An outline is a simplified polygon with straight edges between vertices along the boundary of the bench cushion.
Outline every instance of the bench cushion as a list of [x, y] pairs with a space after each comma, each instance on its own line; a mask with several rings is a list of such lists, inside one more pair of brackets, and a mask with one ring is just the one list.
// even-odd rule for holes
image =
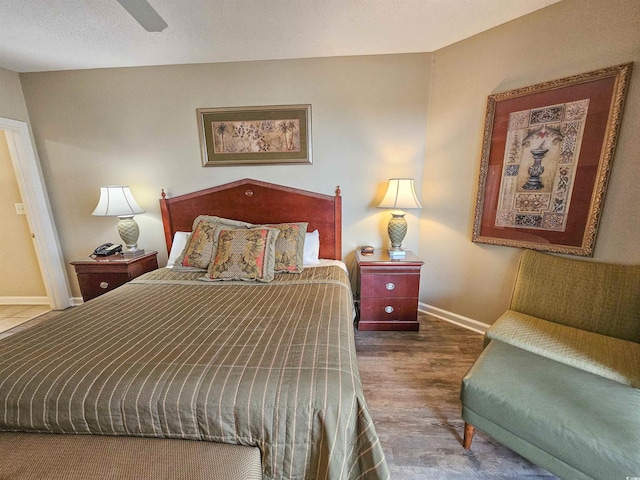
[[254, 447], [188, 440], [90, 435], [71, 435], [24, 433], [4, 433], [0, 434], [0, 478], [4, 480], [34, 480], [38, 479], [57, 480], [102, 480], [106, 479], [139, 480], [262, 480], [260, 450]]
[[[640, 471], [640, 390], [619, 383], [532, 353], [493, 339], [463, 380], [461, 395], [464, 408], [472, 417], [487, 419], [486, 425], [494, 424], [523, 441], [515, 451], [553, 472], [552, 466], [562, 464], [597, 479], [625, 478]], [[485, 426], [475, 425], [499, 440], [500, 436]], [[473, 418], [464, 418], [473, 424]]]
[[640, 344], [578, 329], [547, 321], [508, 309], [490, 328], [486, 333], [485, 342], [495, 339], [554, 360], [640, 389]]

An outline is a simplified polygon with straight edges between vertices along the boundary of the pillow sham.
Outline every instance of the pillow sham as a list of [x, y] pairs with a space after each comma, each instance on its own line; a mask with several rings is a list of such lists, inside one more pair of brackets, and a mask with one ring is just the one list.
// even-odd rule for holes
[[192, 231], [200, 221], [206, 221], [210, 223], [225, 225], [238, 228], [250, 228], [254, 226], [253, 224], [247, 222], [215, 216], [207, 215], [200, 215], [193, 221]]
[[210, 263], [214, 249], [214, 236], [217, 225], [203, 220], [201, 220], [194, 228], [190, 235], [184, 248], [181, 254], [176, 260], [174, 267], [175, 270], [183, 271], [200, 270], [206, 270]]
[[207, 276], [201, 280], [215, 281], [234, 280], [269, 282], [274, 279], [275, 251], [275, 244], [280, 233], [279, 229], [264, 227], [234, 229], [221, 226], [216, 228], [217, 246], [214, 255], [207, 271]]
[[295, 223], [271, 224], [264, 225], [267, 227], [276, 228], [281, 231], [275, 243], [275, 265], [274, 269], [276, 273], [301, 273], [303, 270], [304, 248], [306, 233], [308, 222], [297, 222]]
[[189, 238], [191, 232], [183, 232], [179, 231], [175, 232], [172, 243], [171, 251], [170, 251], [166, 267], [168, 268], [172, 268], [176, 262], [176, 261], [181, 255], [186, 245]]
[[217, 236], [215, 233], [215, 228], [220, 225], [237, 228], [247, 228], [253, 226], [249, 223], [221, 217], [206, 215], [200, 215], [194, 220], [191, 235], [181, 254], [176, 260], [173, 268], [178, 271], [195, 271], [207, 269], [215, 252]]
[[320, 245], [319, 234], [319, 230], [314, 231], [309, 233], [306, 233], [305, 237], [303, 257], [303, 265], [315, 265], [320, 263], [319, 256], [319, 249]]

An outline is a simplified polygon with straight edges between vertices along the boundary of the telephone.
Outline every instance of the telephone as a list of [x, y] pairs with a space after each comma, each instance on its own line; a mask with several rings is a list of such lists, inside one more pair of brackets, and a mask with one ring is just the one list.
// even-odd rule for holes
[[98, 256], [107, 256], [118, 253], [122, 251], [122, 244], [115, 245], [111, 243], [105, 243], [105, 244], [98, 246], [94, 251], [93, 255]]

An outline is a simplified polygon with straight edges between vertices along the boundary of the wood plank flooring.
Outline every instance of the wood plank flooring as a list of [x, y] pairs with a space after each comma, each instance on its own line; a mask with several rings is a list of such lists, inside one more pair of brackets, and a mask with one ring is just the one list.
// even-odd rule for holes
[[[394, 480], [528, 479], [551, 480], [555, 477], [502, 446], [479, 431], [476, 432], [471, 450], [466, 452], [462, 447], [463, 422], [460, 416], [459, 392], [461, 380], [482, 350], [482, 335], [420, 313], [420, 332], [355, 332], [358, 360], [366, 398]], [[7, 336], [52, 318], [60, 312], [50, 312], [0, 334], [0, 338]]]
[[482, 350], [482, 335], [420, 313], [420, 332], [363, 332], [356, 330], [355, 335], [358, 359], [366, 400], [374, 420], [394, 480], [483, 479], [554, 479], [555, 477], [477, 431], [470, 451], [465, 451], [462, 446], [463, 424], [459, 397], [461, 380]]

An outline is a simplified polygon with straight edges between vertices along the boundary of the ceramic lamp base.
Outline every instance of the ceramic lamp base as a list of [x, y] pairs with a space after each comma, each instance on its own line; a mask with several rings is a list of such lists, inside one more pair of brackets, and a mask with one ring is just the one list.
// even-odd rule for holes
[[392, 212], [392, 217], [389, 221], [388, 226], [388, 233], [391, 244], [390, 251], [403, 251], [402, 244], [407, 232], [407, 223], [404, 212]]
[[123, 253], [132, 253], [138, 251], [137, 244], [139, 236], [139, 229], [138, 225], [133, 218], [133, 216], [120, 216], [118, 224], [118, 232], [125, 246], [123, 249]]

